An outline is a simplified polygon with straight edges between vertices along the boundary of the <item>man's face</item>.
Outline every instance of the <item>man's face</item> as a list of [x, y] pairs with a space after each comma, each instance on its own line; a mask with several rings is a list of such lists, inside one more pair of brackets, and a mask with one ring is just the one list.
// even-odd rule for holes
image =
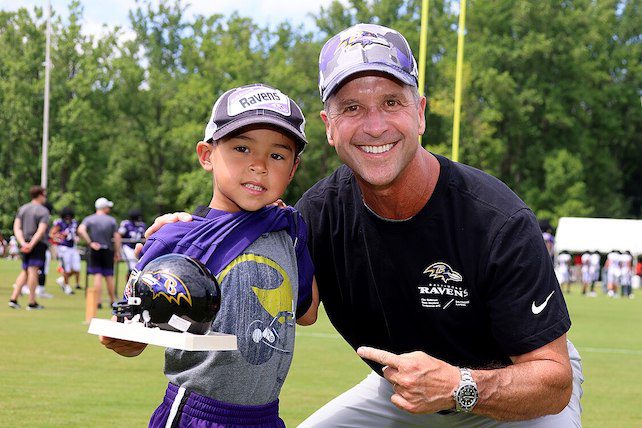
[[370, 185], [377, 187], [387, 187], [399, 176], [414, 157], [419, 146], [418, 137], [425, 129], [424, 111], [426, 102], [423, 96], [417, 102], [411, 89], [382, 74], [358, 76], [341, 87], [328, 102], [328, 111], [322, 111], [321, 116], [325, 123], [328, 141], [335, 149], [341, 160], [353, 170], [357, 176]]

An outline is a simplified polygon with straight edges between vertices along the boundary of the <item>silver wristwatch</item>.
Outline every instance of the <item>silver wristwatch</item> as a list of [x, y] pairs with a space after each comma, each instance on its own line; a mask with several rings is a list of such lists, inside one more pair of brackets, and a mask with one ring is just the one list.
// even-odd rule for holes
[[460, 368], [461, 379], [459, 385], [453, 392], [453, 396], [456, 406], [456, 410], [459, 412], [471, 412], [478, 401], [478, 390], [475, 382], [469, 369], [464, 368]]

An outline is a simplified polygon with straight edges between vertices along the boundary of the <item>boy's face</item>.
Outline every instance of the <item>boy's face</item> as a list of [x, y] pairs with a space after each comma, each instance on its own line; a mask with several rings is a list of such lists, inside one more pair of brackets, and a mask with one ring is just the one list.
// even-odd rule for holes
[[201, 142], [197, 145], [199, 160], [205, 169], [213, 172], [214, 184], [214, 193], [210, 207], [230, 212], [235, 212], [240, 210], [255, 211], [262, 208], [278, 199], [283, 193], [294, 175], [299, 161], [296, 157], [296, 146], [293, 139], [281, 132], [268, 128], [261, 128], [248, 130], [229, 138], [225, 138], [213, 144]]

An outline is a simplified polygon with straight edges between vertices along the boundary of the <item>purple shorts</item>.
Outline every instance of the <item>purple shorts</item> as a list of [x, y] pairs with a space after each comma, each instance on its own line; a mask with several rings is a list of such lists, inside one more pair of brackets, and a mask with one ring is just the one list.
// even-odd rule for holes
[[47, 245], [39, 240], [29, 253], [22, 253], [22, 269], [26, 270], [30, 267], [34, 267], [43, 268], [45, 264], [46, 257]]
[[264, 405], [249, 406], [225, 403], [184, 389], [169, 382], [163, 401], [153, 414], [149, 423], [149, 428], [163, 428], [167, 426], [168, 419], [172, 420], [170, 427], [211, 428], [285, 428], [285, 423], [278, 417], [278, 400]]

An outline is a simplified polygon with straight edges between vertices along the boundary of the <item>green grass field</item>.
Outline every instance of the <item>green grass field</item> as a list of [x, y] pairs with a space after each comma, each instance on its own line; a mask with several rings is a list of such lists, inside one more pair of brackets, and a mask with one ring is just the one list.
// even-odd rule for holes
[[[20, 262], [1, 259], [0, 264], [0, 294], [4, 300], [0, 309], [0, 372], [2, 387], [0, 391], [0, 427], [106, 427], [117, 426], [146, 427], [149, 416], [163, 397], [166, 382], [162, 373], [163, 355], [161, 348], [151, 346], [138, 358], [123, 358], [103, 348], [95, 336], [86, 333], [87, 327], [84, 323], [84, 295], [65, 296], [55, 283], [56, 273], [49, 275], [47, 289], [55, 298], [41, 301], [47, 308], [42, 311], [11, 310], [6, 305]], [[582, 355], [584, 369], [583, 426], [588, 427], [642, 427], [642, 291], [636, 299], [609, 299], [600, 294], [597, 298], [582, 298], [576, 286], [570, 295], [566, 295], [573, 323], [570, 337]], [[314, 410], [363, 378], [369, 370], [338, 335], [323, 314], [313, 327], [299, 328], [294, 362], [281, 396], [281, 415], [288, 426], [295, 426]], [[98, 313], [100, 317], [109, 318], [109, 311], [105, 309]], [[24, 296], [20, 301], [25, 306], [27, 301]]]

